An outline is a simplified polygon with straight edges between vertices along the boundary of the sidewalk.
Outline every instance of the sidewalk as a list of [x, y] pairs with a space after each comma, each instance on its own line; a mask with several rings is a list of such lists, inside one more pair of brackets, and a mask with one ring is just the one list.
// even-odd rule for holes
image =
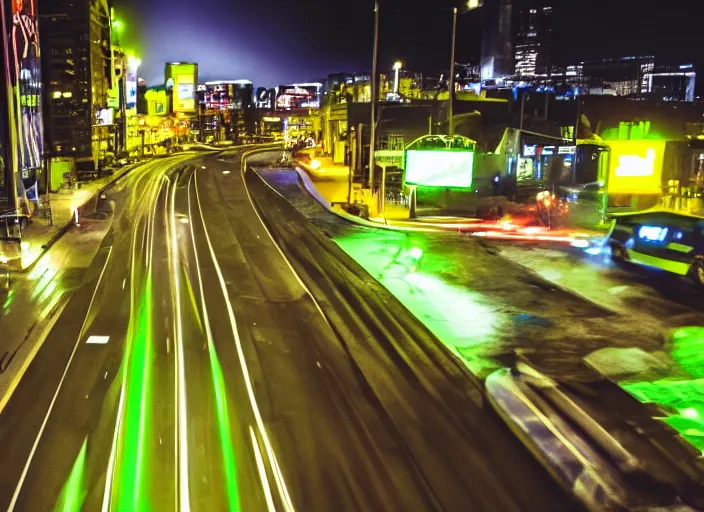
[[[478, 218], [450, 216], [427, 216], [410, 219], [408, 206], [389, 201], [385, 202], [384, 215], [380, 215], [377, 201], [360, 189], [358, 185], [354, 185], [350, 195], [353, 201], [369, 206], [370, 216], [369, 221], [378, 225], [392, 228], [431, 231], [454, 231], [465, 232], [488, 238], [509, 239], [523, 241], [549, 242], [570, 244], [575, 243], [582, 244], [584, 240], [601, 238], [606, 234], [604, 230], [575, 228], [554, 229], [532, 226], [527, 227], [502, 221], [485, 221]], [[329, 209], [346, 217], [350, 216], [335, 204], [347, 202], [349, 190], [349, 167], [332, 164], [331, 159], [319, 157], [309, 161], [297, 158], [296, 163], [305, 172], [300, 172], [304, 185], [310, 194]], [[320, 164], [311, 165], [316, 161]]]
[[[10, 270], [22, 272], [29, 270], [40, 257], [70, 228], [74, 225], [76, 213], [97, 195], [100, 190], [113, 181], [117, 180], [141, 163], [114, 170], [112, 174], [93, 181], [78, 184], [76, 189], [63, 189], [56, 193], [49, 193], [49, 205], [44, 204], [23, 231], [21, 241], [18, 248], [18, 242], [0, 241], [0, 270]], [[50, 205], [53, 224], [47, 214]]]

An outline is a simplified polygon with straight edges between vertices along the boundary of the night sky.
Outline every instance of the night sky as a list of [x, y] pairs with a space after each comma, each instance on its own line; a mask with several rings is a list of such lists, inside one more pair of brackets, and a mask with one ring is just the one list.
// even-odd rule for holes
[[[248, 78], [258, 86], [271, 86], [298, 81], [318, 80], [338, 71], [368, 71], [371, 67], [371, 39], [373, 23], [373, 0], [116, 0], [117, 15], [124, 19], [128, 28], [122, 37], [124, 46], [131, 47], [143, 60], [141, 75], [151, 84], [163, 83], [163, 66], [166, 61], [195, 61], [199, 63], [201, 80]], [[701, 57], [699, 17], [696, 13], [696, 0], [669, 0], [665, 2], [646, 2], [630, 0], [555, 0], [538, 5], [552, 5], [555, 11], [553, 55], [559, 63], [570, 63], [586, 59], [624, 55], [651, 54], [680, 63], [692, 62], [704, 73], [704, 61]], [[388, 69], [396, 59], [402, 60], [408, 69], [423, 71], [447, 69], [449, 60], [452, 0], [381, 0], [380, 69]], [[461, 16], [458, 23], [457, 62], [478, 61], [481, 25], [479, 13], [475, 11]], [[704, 74], [699, 84], [704, 85]]]

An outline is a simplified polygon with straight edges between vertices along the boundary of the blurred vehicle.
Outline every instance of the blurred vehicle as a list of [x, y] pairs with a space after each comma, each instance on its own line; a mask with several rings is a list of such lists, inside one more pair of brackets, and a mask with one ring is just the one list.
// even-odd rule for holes
[[704, 217], [669, 211], [664, 209], [655, 209], [648, 211], [614, 215], [608, 237], [608, 243], [613, 259], [647, 267], [660, 269], [673, 274], [690, 277], [697, 284], [704, 287]]

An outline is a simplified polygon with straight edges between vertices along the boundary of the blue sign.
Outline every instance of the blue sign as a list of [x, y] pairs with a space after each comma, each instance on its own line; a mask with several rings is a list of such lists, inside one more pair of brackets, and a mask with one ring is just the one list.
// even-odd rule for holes
[[648, 226], [641, 226], [638, 232], [638, 237], [643, 240], [651, 242], [664, 242], [668, 232], [668, 227]]

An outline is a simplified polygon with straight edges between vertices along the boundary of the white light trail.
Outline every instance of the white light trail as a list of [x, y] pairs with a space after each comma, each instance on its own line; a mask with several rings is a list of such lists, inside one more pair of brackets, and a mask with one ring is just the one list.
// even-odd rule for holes
[[232, 304], [229, 297], [225, 280], [220, 266], [216, 256], [203, 214], [199, 193], [197, 180], [195, 180], [196, 199], [208, 246], [216, 272], [227, 309], [229, 319], [244, 379], [247, 392], [255, 418], [257, 426], [264, 443], [268, 458], [277, 479], [277, 486], [285, 508], [288, 512], [294, 512], [294, 508], [277, 462], [262, 419], [260, 410], [256, 400], [250, 375], [239, 334]]

